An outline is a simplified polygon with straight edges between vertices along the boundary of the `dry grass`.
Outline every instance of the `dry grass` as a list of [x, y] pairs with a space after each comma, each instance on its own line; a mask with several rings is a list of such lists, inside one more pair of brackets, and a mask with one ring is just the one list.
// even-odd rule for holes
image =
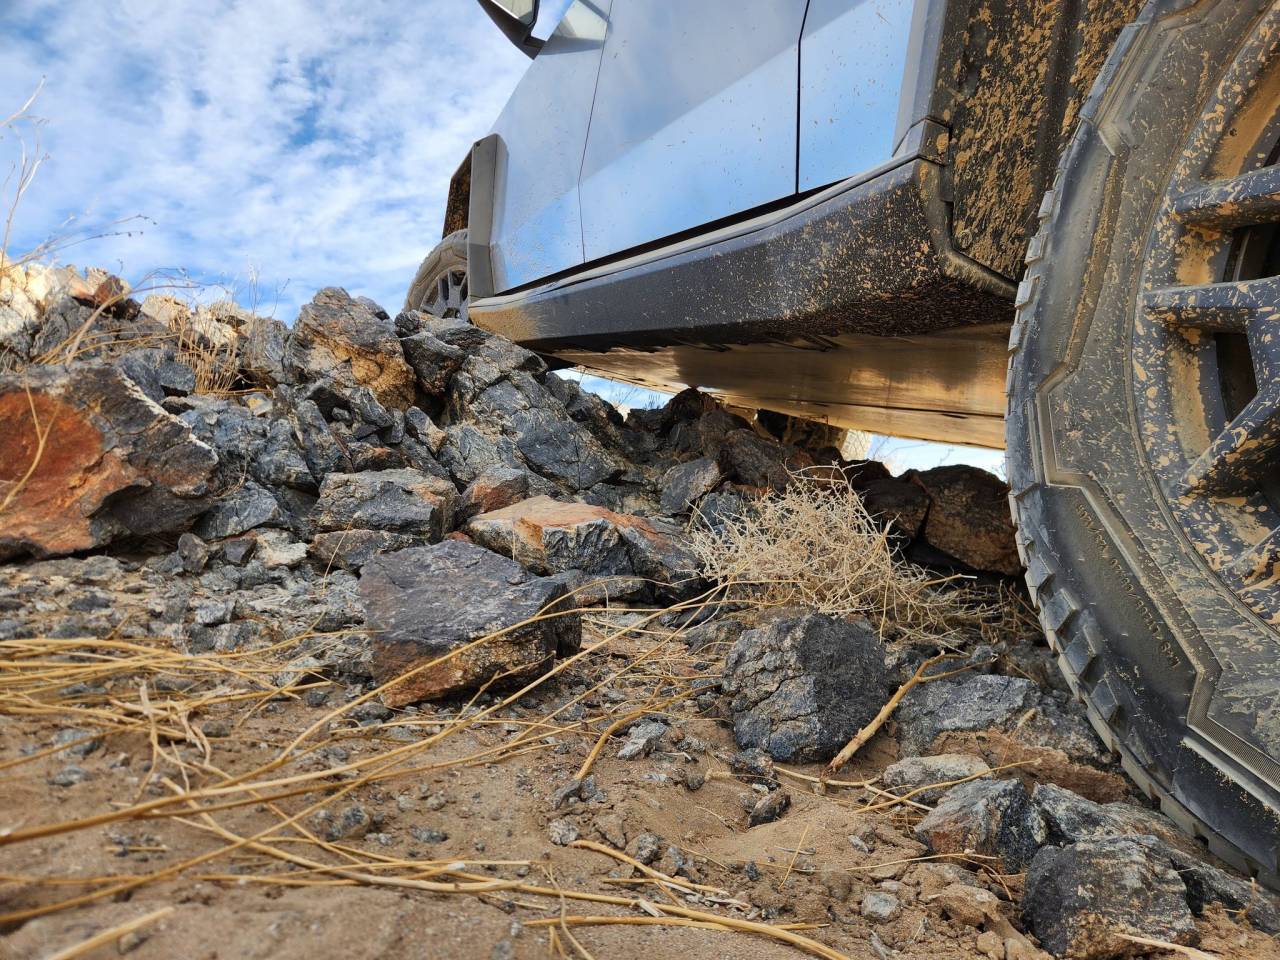
[[845, 481], [801, 473], [795, 475], [784, 493], [772, 493], [747, 503], [739, 514], [725, 518], [714, 527], [698, 513], [689, 528], [692, 545], [707, 575], [726, 585], [729, 600], [748, 600], [768, 606], [799, 606], [838, 616], [863, 615], [879, 626], [882, 636], [895, 627], [909, 638], [944, 642], [959, 629], [978, 628], [986, 612], [954, 589], [957, 578], [939, 578], [897, 556], [887, 528], [869, 515], [856, 491]]

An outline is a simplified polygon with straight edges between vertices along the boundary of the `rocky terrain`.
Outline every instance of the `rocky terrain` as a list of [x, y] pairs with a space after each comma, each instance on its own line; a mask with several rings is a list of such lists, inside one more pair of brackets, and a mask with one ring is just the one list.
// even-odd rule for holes
[[[320, 290], [290, 326], [224, 304], [197, 308], [155, 294], [137, 302], [115, 276], [30, 265], [0, 274], [0, 646], [0, 956], [386, 957], [665, 956], [982, 957], [1279, 956], [1280, 903], [1179, 832], [1123, 776], [1060, 681], [1016, 579], [1021, 570], [999, 479], [956, 465], [896, 476], [876, 461], [847, 461], [822, 430], [798, 431], [769, 416], [747, 419], [694, 390], [624, 416], [528, 351], [461, 321], [387, 311], [338, 289]], [[922, 627], [896, 608], [830, 609], [776, 602], [771, 587], [708, 574], [717, 531], [799, 488], [875, 520], [866, 549], [927, 584], [953, 614]], [[866, 742], [840, 768], [823, 767], [855, 737]], [[820, 538], [805, 566], [831, 568]], [[761, 527], [758, 552], [779, 548]]]

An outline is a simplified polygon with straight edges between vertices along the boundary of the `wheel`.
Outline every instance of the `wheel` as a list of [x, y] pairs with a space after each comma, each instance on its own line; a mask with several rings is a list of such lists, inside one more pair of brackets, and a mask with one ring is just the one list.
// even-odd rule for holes
[[420, 266], [409, 288], [404, 307], [404, 311], [417, 310], [441, 318], [468, 319], [467, 246], [467, 231], [463, 229], [449, 234], [433, 249]]
[[1280, 869], [1280, 312], [1280, 4], [1252, 0], [1153, 0], [1122, 34], [1099, 78], [1041, 209], [1041, 229], [1030, 245], [1010, 346], [1007, 460], [1011, 502], [1028, 583], [1061, 666], [1099, 732], [1138, 783], [1182, 826], [1224, 858], [1276, 887]]

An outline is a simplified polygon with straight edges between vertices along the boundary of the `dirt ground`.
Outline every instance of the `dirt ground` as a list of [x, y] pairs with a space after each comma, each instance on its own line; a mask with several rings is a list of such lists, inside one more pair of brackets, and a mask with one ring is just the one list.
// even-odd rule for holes
[[[910, 831], [925, 809], [860, 787], [812, 788], [818, 767], [779, 769], [792, 807], [777, 821], [748, 828], [747, 808], [763, 791], [729, 772], [735, 746], [713, 691], [724, 649], [687, 650], [680, 637], [639, 612], [588, 617], [584, 652], [534, 689], [502, 706], [503, 695], [386, 713], [364, 690], [305, 676], [272, 674], [293, 650], [183, 658], [156, 644], [11, 641], [0, 675], [0, 958], [16, 960], [67, 956], [161, 958], [470, 958], [579, 957], [786, 958], [806, 955], [944, 960], [1005, 955], [1000, 922], [955, 901], [957, 886], [974, 903], [991, 901], [1015, 925], [1021, 877], [1000, 875], [980, 858], [929, 859]], [[664, 711], [675, 727], [654, 753], [628, 761], [616, 756], [626, 736], [607, 738], [591, 768], [597, 793], [553, 809], [553, 793], [571, 782], [612, 721]], [[1275, 942], [1213, 906], [1199, 922], [1202, 949], [1222, 958], [1280, 958]], [[1046, 764], [1013, 768], [1017, 775], [1048, 778], [1104, 800], [1128, 789], [1115, 772]], [[872, 779], [898, 755], [895, 741], [883, 731], [840, 774], [844, 783]], [[896, 918], [877, 921], [862, 916], [863, 897], [869, 891], [893, 892], [902, 906]], [[1015, 742], [981, 738], [972, 745], [994, 763], [1028, 759]], [[647, 876], [599, 847], [645, 857], [646, 833], [661, 838]], [[698, 915], [776, 926], [773, 935], [699, 921]], [[657, 903], [697, 912], [672, 925]], [[800, 943], [783, 942], [776, 927], [796, 924]], [[575, 917], [630, 919], [622, 925], [580, 924]], [[589, 895], [629, 899], [629, 903], [592, 902]]]

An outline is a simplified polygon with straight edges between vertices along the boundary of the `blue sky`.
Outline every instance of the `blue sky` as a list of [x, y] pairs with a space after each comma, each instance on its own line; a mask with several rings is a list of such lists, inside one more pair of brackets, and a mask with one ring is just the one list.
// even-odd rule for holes
[[[26, 143], [49, 155], [15, 217], [10, 251], [20, 253], [53, 237], [111, 235], [63, 249], [61, 261], [109, 268], [137, 284], [161, 271], [181, 271], [259, 311], [290, 322], [319, 286], [340, 285], [395, 312], [418, 263], [438, 240], [449, 178], [473, 141], [486, 133], [528, 64], [470, 0], [0, 0], [0, 118], [14, 111], [44, 82], [33, 109], [41, 124], [22, 128]], [[999, 454], [911, 442], [892, 442], [883, 450], [897, 468], [970, 461], [994, 469]], [[6, 168], [19, 144], [8, 130], [0, 150]], [[566, 1], [550, 0], [553, 15]], [[622, 395], [595, 381], [600, 392]]]

